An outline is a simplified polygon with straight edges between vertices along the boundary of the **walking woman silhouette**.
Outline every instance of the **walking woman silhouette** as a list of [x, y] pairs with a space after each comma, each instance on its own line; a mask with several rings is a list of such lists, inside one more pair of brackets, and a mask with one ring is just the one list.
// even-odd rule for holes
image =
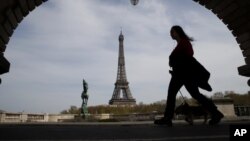
[[213, 101], [209, 99], [199, 92], [199, 87], [208, 91], [212, 91], [212, 89], [208, 83], [209, 78], [210, 74], [193, 56], [194, 53], [191, 42], [193, 39], [188, 36], [180, 26], [176, 25], [171, 28], [170, 33], [172, 39], [177, 41], [177, 45], [172, 52], [169, 57], [169, 64], [172, 69], [170, 72], [172, 75], [169, 86], [166, 106], [163, 118], [154, 121], [155, 124], [159, 125], [163, 125], [172, 126], [172, 119], [173, 119], [176, 100], [176, 96], [181, 87], [184, 85], [187, 90], [193, 98], [197, 100], [211, 115], [211, 119], [209, 122], [210, 125], [214, 125], [219, 123], [224, 116], [221, 112], [217, 110], [217, 108], [213, 102]]

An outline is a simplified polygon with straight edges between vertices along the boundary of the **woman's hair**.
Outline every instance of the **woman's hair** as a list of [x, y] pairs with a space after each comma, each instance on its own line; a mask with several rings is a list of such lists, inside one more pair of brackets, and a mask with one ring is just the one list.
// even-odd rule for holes
[[194, 39], [193, 38], [188, 36], [184, 31], [181, 26], [177, 25], [174, 26], [170, 29], [173, 30], [181, 37], [179, 38], [184, 38], [190, 41], [194, 41]]

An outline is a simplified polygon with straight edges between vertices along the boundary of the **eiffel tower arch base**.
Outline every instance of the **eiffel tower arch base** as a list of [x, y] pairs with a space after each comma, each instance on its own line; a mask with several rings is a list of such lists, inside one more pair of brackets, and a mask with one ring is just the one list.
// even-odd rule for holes
[[109, 102], [110, 105], [136, 105], [136, 100], [134, 99], [111, 99]]

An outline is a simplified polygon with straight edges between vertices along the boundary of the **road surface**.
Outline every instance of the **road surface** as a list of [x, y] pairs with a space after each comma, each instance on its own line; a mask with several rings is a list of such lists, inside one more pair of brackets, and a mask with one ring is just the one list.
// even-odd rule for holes
[[209, 141], [229, 141], [229, 126], [236, 124], [246, 124], [250, 125], [250, 121], [223, 121], [218, 125], [215, 126], [203, 125], [202, 122], [196, 122], [193, 126], [186, 124], [188, 123], [177, 121], [179, 122], [174, 121], [174, 127], [160, 126], [154, 125], [152, 120], [148, 122], [128, 122], [106, 123], [41, 123], [29, 123], [9, 124], [5, 123], [0, 124], [0, 140], [81, 140], [85, 141], [89, 140], [110, 141], [108, 140], [117, 141], [123, 141], [127, 140], [136, 141], [144, 140], [163, 141]]

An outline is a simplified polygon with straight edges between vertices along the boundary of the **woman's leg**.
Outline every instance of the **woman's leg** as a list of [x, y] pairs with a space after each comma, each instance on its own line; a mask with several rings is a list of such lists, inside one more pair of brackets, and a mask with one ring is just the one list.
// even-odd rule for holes
[[176, 76], [172, 76], [171, 80], [170, 81], [168, 92], [168, 94], [166, 106], [164, 114], [164, 117], [160, 119], [155, 120], [154, 123], [158, 125], [163, 125], [172, 126], [172, 120], [174, 113], [176, 99], [176, 95], [179, 90], [182, 86], [183, 85], [182, 81], [179, 80]]
[[185, 86], [187, 90], [194, 99], [196, 100], [205, 108], [210, 112], [212, 112], [216, 110], [217, 110], [217, 108], [213, 102], [202, 94], [200, 93], [197, 85], [190, 83], [192, 82], [189, 82], [185, 83]]
[[172, 120], [172, 119], [174, 115], [174, 111], [176, 102], [176, 96], [178, 92], [183, 85], [183, 82], [177, 77], [173, 75], [170, 81], [169, 87], [168, 90], [168, 94], [167, 99], [166, 106], [164, 114], [164, 117], [170, 120]]
[[217, 124], [221, 119], [222, 118], [224, 117], [222, 113], [218, 111], [216, 106], [215, 105], [212, 100], [209, 99], [199, 92], [198, 86], [190, 82], [188, 82], [184, 84], [187, 90], [194, 99], [195, 99], [205, 108], [211, 113], [212, 120], [210, 120], [209, 124]]

